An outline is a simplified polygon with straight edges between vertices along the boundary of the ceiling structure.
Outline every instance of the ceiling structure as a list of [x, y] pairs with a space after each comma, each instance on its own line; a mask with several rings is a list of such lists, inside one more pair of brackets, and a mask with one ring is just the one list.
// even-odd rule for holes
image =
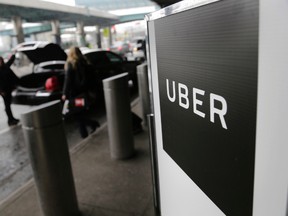
[[[0, 18], [10, 20], [12, 16], [19, 16], [27, 22], [40, 22], [52, 20], [58, 20], [62, 22], [69, 22], [82, 21], [86, 25], [96, 25], [105, 26], [135, 20], [143, 19], [145, 14], [152, 12], [162, 7], [170, 5], [180, 1], [176, 0], [75, 0], [76, 6], [63, 5], [50, 2], [35, 0], [0, 0]], [[125, 15], [117, 15], [109, 13], [109, 11], [123, 10], [131, 9], [129, 14]], [[151, 9], [147, 12], [145, 11], [141, 12], [137, 11], [136, 8]]]
[[107, 11], [111, 10], [120, 9], [134, 8], [141, 7], [151, 6], [155, 5], [155, 3], [161, 7], [165, 7], [178, 2], [181, 0], [75, 0], [76, 5], [83, 5], [95, 7], [99, 9]]
[[[54, 20], [59, 20], [61, 23], [61, 29], [75, 24], [76, 21], [81, 21], [86, 26], [92, 25], [105, 26], [110, 26], [115, 24], [137, 20], [143, 20], [146, 14], [157, 10], [161, 7], [165, 7], [180, 1], [178, 0], [75, 0], [76, 7], [38, 0], [0, 0], [0, 20], [11, 21], [12, 16], [19, 16], [26, 22], [42, 22], [43, 24], [39, 27], [29, 27], [24, 29], [25, 34], [29, 34], [29, 32], [43, 32], [52, 30], [49, 21]], [[124, 15], [116, 15], [108, 12], [122, 11], [120, 10], [126, 11], [130, 10], [128, 14]], [[0, 35], [11, 35], [13, 30], [9, 29], [7, 30], [1, 30]], [[140, 8], [145, 10], [141, 12]]]
[[[120, 17], [120, 23], [128, 21], [143, 19], [146, 14], [153, 12], [161, 8], [161, 7], [165, 7], [178, 2], [181, 0], [75, 0], [75, 4], [79, 6], [82, 6], [96, 8], [105, 11], [109, 12], [114, 13]], [[125, 11], [130, 14], [118, 14], [116, 12], [120, 13], [121, 11]], [[126, 11], [130, 10], [130, 12]], [[141, 11], [142, 8], [142, 13]]]
[[[114, 14], [119, 16], [119, 23], [127, 22], [137, 20], [143, 20], [145, 15], [160, 9], [160, 7], [157, 3], [150, 0], [75, 0], [75, 4], [78, 6], [82, 6], [91, 8], [95, 8]], [[118, 23], [113, 23], [116, 24]]]
[[54, 20], [58, 20], [62, 22], [71, 22], [82, 21], [86, 25], [109, 25], [114, 22], [118, 22], [119, 18], [118, 16], [109, 13], [95, 8], [80, 7], [64, 5], [48, 2], [36, 0], [21, 0], [23, 1], [15, 0], [0, 0], [0, 17], [9, 20], [14, 16], [18, 16], [27, 22], [40, 22]]
[[149, 0], [75, 0], [75, 4], [79, 6], [81, 5], [89, 7], [93, 7], [98, 9], [106, 11], [110, 11], [124, 9], [133, 8], [137, 8], [150, 6], [154, 6], [158, 5], [154, 2]]

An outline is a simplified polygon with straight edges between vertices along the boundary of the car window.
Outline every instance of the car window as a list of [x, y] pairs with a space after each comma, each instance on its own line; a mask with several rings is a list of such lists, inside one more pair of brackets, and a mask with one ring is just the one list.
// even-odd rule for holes
[[107, 52], [106, 54], [108, 58], [111, 63], [118, 63], [122, 62], [122, 58], [110, 52]]
[[109, 63], [109, 60], [105, 54], [105, 52], [91, 52], [93, 53], [89, 53], [85, 55], [88, 60], [91, 64], [97, 65], [102, 64]]
[[48, 62], [45, 62], [34, 66], [34, 71], [35, 73], [39, 73], [55, 71], [55, 72], [58, 71], [63, 71], [64, 69], [65, 62], [60, 63], [56, 63], [52, 61]]

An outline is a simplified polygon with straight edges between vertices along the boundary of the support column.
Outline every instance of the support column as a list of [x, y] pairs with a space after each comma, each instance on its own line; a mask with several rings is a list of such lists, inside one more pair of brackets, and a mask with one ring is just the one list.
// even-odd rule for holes
[[98, 48], [102, 48], [101, 35], [100, 26], [96, 26], [96, 40], [97, 46]]
[[85, 36], [84, 27], [84, 23], [80, 21], [79, 22], [78, 21], [76, 25], [77, 27], [77, 42], [79, 47], [84, 46], [86, 46]]
[[113, 46], [112, 45], [112, 39], [113, 39], [111, 30], [111, 26], [108, 27], [109, 31], [109, 47]]
[[110, 47], [111, 46], [111, 42], [110, 37], [111, 39], [110, 33], [111, 33], [109, 28], [111, 27], [106, 27], [104, 28], [103, 29], [103, 36], [102, 34], [103, 38], [103, 45], [105, 49]]
[[61, 45], [61, 37], [60, 24], [59, 20], [53, 20], [51, 21], [52, 33], [52, 41], [57, 44], [60, 45]]
[[31, 40], [33, 41], [37, 41], [37, 35], [35, 34], [31, 34], [30, 37]]
[[24, 42], [25, 40], [25, 39], [22, 26], [22, 21], [21, 17], [17, 16], [13, 16], [12, 18], [12, 22], [14, 27], [14, 31], [17, 41], [18, 44]]

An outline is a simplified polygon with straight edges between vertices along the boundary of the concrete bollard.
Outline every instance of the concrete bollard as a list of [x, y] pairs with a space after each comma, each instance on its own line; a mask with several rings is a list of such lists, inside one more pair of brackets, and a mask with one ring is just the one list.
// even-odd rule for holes
[[28, 147], [28, 151], [33, 171], [35, 182], [42, 211], [45, 216], [79, 216], [80, 214], [78, 206], [72, 171], [67, 142], [63, 126], [61, 111], [61, 105], [60, 101], [54, 101], [36, 107], [35, 109], [21, 115], [22, 128], [24, 133], [24, 138]]
[[147, 63], [143, 63], [143, 64], [137, 66], [137, 74], [138, 84], [139, 96], [142, 110], [143, 122], [144, 125], [147, 125], [147, 115], [151, 113], [151, 106], [149, 89], [148, 74], [148, 70]]
[[103, 80], [104, 92], [106, 109], [107, 117], [109, 138], [110, 148], [110, 154], [112, 159], [125, 159], [131, 157], [134, 153], [134, 145], [132, 123], [132, 118], [131, 113], [129, 92], [128, 85], [128, 73], [123, 73]]

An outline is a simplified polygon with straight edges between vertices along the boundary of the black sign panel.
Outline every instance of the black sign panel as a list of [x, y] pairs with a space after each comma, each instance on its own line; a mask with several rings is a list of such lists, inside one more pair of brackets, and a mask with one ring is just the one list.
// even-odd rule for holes
[[155, 33], [159, 79], [160, 103], [164, 149], [181, 168], [226, 215], [233, 216], [248, 216], [252, 215], [255, 148], [257, 87], [258, 55], [258, 26], [259, 4], [258, 0], [225, 0], [193, 9], [155, 20]]

